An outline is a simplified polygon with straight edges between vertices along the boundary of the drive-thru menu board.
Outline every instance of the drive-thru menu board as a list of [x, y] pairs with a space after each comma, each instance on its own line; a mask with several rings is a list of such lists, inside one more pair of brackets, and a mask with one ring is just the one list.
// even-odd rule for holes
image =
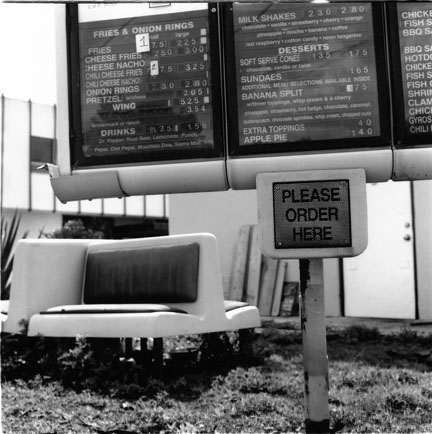
[[137, 155], [146, 160], [161, 160], [176, 157], [182, 152], [184, 158], [190, 157], [191, 153], [197, 152], [196, 156], [207, 156], [206, 152], [214, 153], [214, 132], [210, 42], [208, 8], [186, 12], [85, 22], [79, 24], [80, 89], [82, 143], [81, 147], [82, 161], [97, 162], [102, 159], [108, 162], [118, 161], [118, 156], [135, 161]]
[[372, 5], [367, 3], [355, 3], [323, 5], [299, 4], [246, 4], [236, 3], [233, 10], [233, 18], [238, 117], [238, 146], [241, 154], [241, 147], [260, 146], [265, 152], [271, 148], [268, 144], [377, 137], [381, 134]]
[[400, 74], [397, 78], [401, 80], [401, 86], [397, 86], [397, 92], [403, 91], [403, 104], [395, 106], [397, 111], [401, 111], [403, 106], [402, 125], [398, 125], [399, 129], [404, 129], [402, 141], [407, 140], [408, 142], [416, 140], [430, 142], [432, 134], [432, 4], [424, 2], [414, 3], [397, 3], [397, 36], [400, 44], [395, 53], [396, 60], [399, 64]]

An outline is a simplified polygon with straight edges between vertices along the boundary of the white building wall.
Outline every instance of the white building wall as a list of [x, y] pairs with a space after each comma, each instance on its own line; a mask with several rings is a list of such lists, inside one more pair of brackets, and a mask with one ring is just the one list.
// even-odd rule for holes
[[417, 276], [417, 290], [419, 317], [422, 319], [432, 319], [432, 181], [413, 181], [414, 209], [415, 233], [415, 247]]
[[169, 234], [178, 234], [200, 232], [209, 232], [215, 235], [218, 242], [224, 290], [227, 294], [235, 243], [237, 239], [239, 230], [242, 225], [257, 224], [256, 191], [229, 191], [225, 192], [197, 193], [169, 195], [170, 207]]
[[2, 207], [7, 208], [13, 208], [28, 209], [30, 205], [30, 196], [29, 192], [30, 176], [30, 169], [29, 150], [30, 136], [29, 132], [30, 126], [30, 121], [29, 106], [27, 102], [8, 99], [4, 99], [2, 140], [3, 144], [2, 153], [2, 157], [3, 161], [8, 163], [3, 165], [2, 172]]

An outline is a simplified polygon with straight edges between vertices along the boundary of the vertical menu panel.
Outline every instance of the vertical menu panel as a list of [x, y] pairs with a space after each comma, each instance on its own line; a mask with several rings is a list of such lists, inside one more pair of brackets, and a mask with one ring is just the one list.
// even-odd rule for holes
[[299, 4], [246, 4], [236, 3], [233, 8], [232, 18], [234, 35], [236, 98], [237, 112], [232, 116], [238, 118], [236, 137], [231, 136], [231, 142], [236, 142], [231, 154], [263, 153], [320, 148], [379, 143], [386, 132], [382, 125], [387, 115], [380, 113], [380, 94], [386, 95], [385, 76], [378, 69], [376, 60], [378, 56], [376, 31], [374, 25], [374, 9], [371, 3], [343, 3], [323, 5]]
[[396, 145], [423, 143], [432, 143], [432, 4], [424, 2], [408, 3], [403, 3], [392, 4], [391, 25], [392, 37], [389, 41], [392, 45], [395, 87], [396, 99], [395, 110], [398, 121], [396, 125]]
[[212, 73], [212, 62], [218, 63], [212, 51], [208, 8], [183, 12], [145, 16], [136, 16], [81, 22], [78, 26], [79, 52], [79, 92], [80, 108], [78, 145], [75, 150], [75, 165], [109, 164], [202, 157], [213, 157], [222, 155], [223, 150], [221, 140], [219, 116], [216, 112], [221, 106]]

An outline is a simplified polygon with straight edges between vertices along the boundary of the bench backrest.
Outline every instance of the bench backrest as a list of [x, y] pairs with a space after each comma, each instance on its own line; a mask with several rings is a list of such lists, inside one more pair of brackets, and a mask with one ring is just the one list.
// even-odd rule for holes
[[[117, 240], [106, 240], [102, 243], [91, 243], [87, 249], [86, 269], [89, 265], [91, 270], [85, 270], [82, 275], [81, 302], [88, 304], [114, 304], [155, 303], [164, 304], [204, 318], [206, 312], [211, 311], [215, 319], [219, 314], [224, 316], [224, 298], [216, 237], [207, 233], [188, 234], [149, 238]], [[99, 283], [97, 275], [107, 273], [112, 266], [117, 268], [113, 278], [106, 274]], [[93, 269], [95, 257], [99, 267], [103, 265], [104, 272], [100, 273]], [[125, 273], [123, 267], [129, 267], [129, 274]], [[121, 275], [125, 282], [119, 282]], [[109, 252], [106, 256], [98, 253]]]
[[148, 303], [188, 303], [196, 301], [198, 293], [199, 243], [186, 243], [147, 247], [141, 246], [121, 249], [95, 250], [89, 249], [87, 256], [83, 292], [83, 302], [87, 304], [108, 304], [112, 303], [121, 304]]
[[[210, 311], [213, 323], [222, 323], [225, 319], [224, 301], [217, 243], [214, 235], [203, 233], [160, 237], [122, 240], [56, 240], [28, 239], [19, 241], [15, 255], [9, 311], [7, 319], [2, 325], [2, 330], [12, 333], [21, 332], [21, 320], [28, 321], [32, 315], [57, 306], [87, 303], [109, 304], [109, 297], [116, 303], [141, 303], [141, 299], [148, 303], [155, 302], [185, 311], [205, 319]], [[108, 273], [109, 268], [117, 268], [116, 261], [132, 262], [132, 274], [127, 277], [128, 283], [114, 283], [123, 274], [121, 265], [114, 272], [116, 278], [112, 279]], [[110, 252], [107, 256], [95, 254], [99, 252]], [[103, 264], [103, 273], [96, 271]], [[129, 293], [128, 286], [133, 288]], [[180, 300], [176, 302], [167, 299]]]

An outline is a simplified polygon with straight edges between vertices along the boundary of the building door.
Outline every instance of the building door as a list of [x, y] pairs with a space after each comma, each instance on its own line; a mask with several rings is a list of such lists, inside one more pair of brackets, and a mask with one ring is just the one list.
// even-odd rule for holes
[[413, 223], [411, 203], [411, 190], [409, 182], [390, 182], [374, 184], [367, 184], [368, 212], [368, 226], [369, 242], [366, 251], [357, 257], [343, 259], [343, 266], [345, 306], [345, 316], [388, 318], [397, 318], [414, 319], [416, 310], [415, 301], [415, 282], [413, 236]]

